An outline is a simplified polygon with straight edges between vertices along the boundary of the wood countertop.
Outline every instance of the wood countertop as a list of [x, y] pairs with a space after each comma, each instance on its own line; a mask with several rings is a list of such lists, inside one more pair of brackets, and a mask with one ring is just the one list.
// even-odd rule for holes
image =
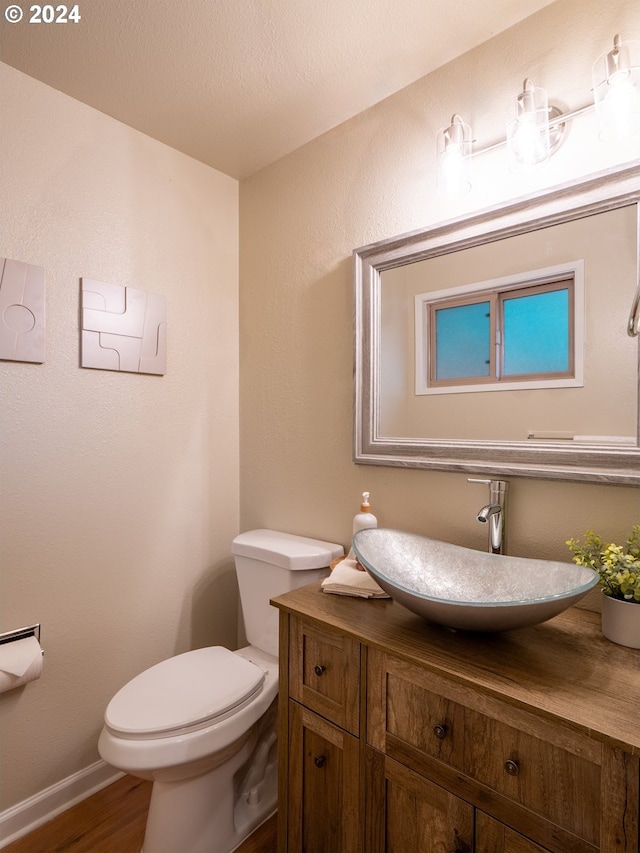
[[318, 582], [274, 598], [271, 603], [281, 610], [336, 629], [371, 647], [390, 653], [408, 662], [447, 676], [515, 706], [567, 724], [591, 737], [635, 755], [640, 755], [640, 652], [617, 645], [604, 638], [600, 630], [600, 614], [574, 607], [541, 625], [505, 633], [485, 634], [454, 631], [430, 623], [391, 600], [370, 600], [324, 593]]

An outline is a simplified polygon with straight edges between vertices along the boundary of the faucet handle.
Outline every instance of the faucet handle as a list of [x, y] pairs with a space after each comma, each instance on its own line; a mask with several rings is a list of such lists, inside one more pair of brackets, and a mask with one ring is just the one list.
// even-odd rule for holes
[[502, 506], [505, 498], [508, 486], [508, 481], [496, 479], [472, 478], [467, 478], [468, 483], [477, 483], [489, 486], [489, 496], [490, 502], [498, 503]]
[[467, 482], [472, 483], [477, 483], [486, 485], [490, 487], [490, 489], [506, 490], [507, 485], [507, 481], [498, 479], [489, 479], [467, 478]]

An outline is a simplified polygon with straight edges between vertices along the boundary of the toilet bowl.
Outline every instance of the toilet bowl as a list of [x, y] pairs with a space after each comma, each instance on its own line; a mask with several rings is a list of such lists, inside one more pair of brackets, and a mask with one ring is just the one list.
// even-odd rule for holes
[[329, 562], [344, 552], [341, 546], [274, 531], [256, 530], [237, 536], [233, 543], [246, 636], [251, 644], [234, 652], [220, 646], [193, 650], [158, 663], [126, 684], [109, 703], [98, 745], [103, 760], [131, 775], [154, 781], [142, 853], [230, 853], [277, 809], [277, 693], [278, 689], [277, 612], [268, 604], [271, 597], [327, 575]]
[[[250, 646], [235, 653], [219, 646], [188, 652], [158, 664], [126, 684], [108, 706], [98, 747], [101, 755], [109, 763], [130, 774], [154, 782], [143, 851], [147, 853], [205, 853], [227, 853], [275, 811], [277, 798], [275, 740], [278, 679], [278, 659]], [[267, 743], [270, 749], [262, 757], [262, 776], [244, 790], [237, 790], [243, 779], [233, 779]]]

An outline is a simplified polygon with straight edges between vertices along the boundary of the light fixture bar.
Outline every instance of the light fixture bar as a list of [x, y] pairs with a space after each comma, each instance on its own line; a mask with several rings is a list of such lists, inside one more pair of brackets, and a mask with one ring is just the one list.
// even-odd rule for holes
[[[557, 107], [549, 106], [550, 112], [555, 110], [557, 115], [549, 117], [549, 128], [555, 128], [568, 122], [581, 115], [594, 109], [594, 103], [590, 103], [567, 113], [560, 113]], [[470, 156], [473, 157], [487, 153], [507, 145], [507, 139], [505, 138], [491, 144], [478, 148], [474, 147]]]

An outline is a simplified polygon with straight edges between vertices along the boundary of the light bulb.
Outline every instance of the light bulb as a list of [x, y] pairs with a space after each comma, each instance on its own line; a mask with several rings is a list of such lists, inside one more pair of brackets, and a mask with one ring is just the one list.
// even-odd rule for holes
[[448, 198], [458, 198], [471, 190], [471, 164], [472, 134], [470, 126], [464, 122], [459, 115], [453, 114], [450, 126], [440, 131], [438, 135], [437, 153], [438, 157], [438, 187]]
[[620, 142], [640, 132], [640, 44], [633, 42], [620, 43], [619, 36], [615, 36], [613, 49], [602, 54], [594, 63], [592, 73], [593, 79], [594, 99], [598, 124], [598, 135], [602, 142]]
[[549, 110], [546, 90], [534, 86], [530, 79], [525, 79], [522, 91], [515, 100], [510, 102], [507, 112], [507, 140], [510, 166], [513, 171], [525, 172], [538, 167], [549, 159], [550, 153], [549, 122]]

